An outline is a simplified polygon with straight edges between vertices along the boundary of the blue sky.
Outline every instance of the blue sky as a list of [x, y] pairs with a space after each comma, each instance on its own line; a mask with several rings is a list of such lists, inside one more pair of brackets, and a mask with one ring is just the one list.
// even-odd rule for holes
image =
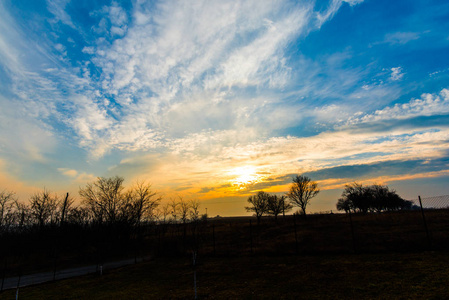
[[372, 0], [286, 1], [9, 1], [0, 2], [0, 189], [13, 190], [25, 201], [30, 194], [44, 187], [59, 193], [69, 191], [75, 195], [80, 187], [100, 176], [124, 175], [128, 186], [137, 180], [147, 180], [168, 199], [177, 196], [200, 199], [211, 214], [232, 215], [245, 213], [243, 208], [246, 197], [259, 190], [280, 193], [286, 192], [292, 175], [304, 173], [317, 180], [322, 190], [310, 208], [316, 211], [333, 209], [344, 185], [353, 181], [388, 184], [406, 198], [416, 198], [418, 194], [430, 196], [448, 194], [449, 161], [449, 3], [445, 1], [376, 1]]

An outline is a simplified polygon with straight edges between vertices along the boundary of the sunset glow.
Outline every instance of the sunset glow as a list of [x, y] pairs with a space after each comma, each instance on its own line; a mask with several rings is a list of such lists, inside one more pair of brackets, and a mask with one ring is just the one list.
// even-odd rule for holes
[[231, 171], [230, 175], [234, 177], [231, 181], [234, 187], [239, 190], [244, 188], [250, 184], [253, 184], [257, 182], [261, 176], [257, 174], [257, 170], [253, 167], [248, 166], [244, 167], [238, 167]]
[[78, 189], [100, 176], [123, 176], [127, 187], [137, 180], [147, 180], [168, 202], [170, 198], [200, 199], [202, 210], [214, 215], [242, 215], [247, 197], [259, 191], [281, 194], [287, 192], [293, 176], [303, 173], [318, 182], [321, 190], [310, 207], [312, 211], [333, 210], [344, 185], [354, 181], [389, 184], [404, 198], [448, 194], [449, 160], [449, 3], [445, 1], [398, 0], [393, 1], [342, 0], [266, 1], [131, 1], [8, 0], [0, 2], [0, 188], [14, 191], [20, 200], [26, 202], [32, 193], [44, 187], [59, 194], [70, 192], [78, 202]]

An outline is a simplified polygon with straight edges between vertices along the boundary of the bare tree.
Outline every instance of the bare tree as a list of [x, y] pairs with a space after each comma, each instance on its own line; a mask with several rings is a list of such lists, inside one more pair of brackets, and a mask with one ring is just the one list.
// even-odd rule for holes
[[0, 227], [1, 227], [9, 225], [12, 221], [12, 216], [15, 197], [15, 193], [11, 192], [5, 190], [1, 192], [0, 193]]
[[100, 223], [104, 222], [113, 223], [118, 221], [120, 212], [122, 212], [125, 204], [123, 192], [124, 187], [123, 186], [124, 178], [117, 176], [108, 178], [98, 177], [96, 181], [88, 184], [85, 188], [80, 188], [79, 193], [84, 203], [91, 211], [95, 221]]
[[254, 212], [256, 216], [257, 220], [257, 223], [260, 224], [261, 217], [267, 212], [268, 208], [268, 198], [269, 200], [270, 196], [268, 193], [261, 191], [254, 195], [249, 197], [247, 201], [253, 206], [245, 207], [245, 209], [249, 212]]
[[37, 222], [39, 226], [43, 226], [47, 223], [54, 224], [57, 220], [57, 202], [58, 200], [56, 195], [52, 197], [50, 192], [45, 189], [42, 192], [38, 192], [31, 196], [30, 201], [30, 210], [31, 214], [36, 222]]
[[319, 192], [318, 186], [316, 182], [312, 181], [308, 176], [298, 175], [293, 178], [293, 182], [291, 185], [290, 190], [287, 194], [287, 196], [292, 202], [292, 204], [299, 207], [304, 216], [306, 215], [306, 208], [312, 198], [316, 196]]
[[188, 220], [188, 218], [190, 210], [191, 207], [189, 202], [185, 201], [182, 197], [179, 197], [179, 203], [178, 201], [179, 206], [179, 210], [180, 216], [181, 221], [185, 224]]
[[158, 210], [159, 219], [160, 221], [162, 217], [162, 221], [164, 225], [167, 221], [167, 217], [171, 214], [171, 208], [169, 204], [167, 203], [162, 205], [161, 205]]
[[168, 205], [170, 209], [170, 213], [175, 224], [177, 221], [177, 216], [179, 208], [179, 203], [175, 200], [177, 199], [171, 199], [170, 203]]
[[198, 221], [200, 217], [199, 216], [199, 210], [200, 204], [199, 200], [195, 199], [191, 200], [190, 201], [190, 212], [191, 220], [196, 221]]
[[159, 204], [162, 197], [156, 197], [157, 193], [151, 190], [151, 184], [143, 182], [137, 182], [135, 186], [132, 189], [130, 195], [131, 199], [130, 203], [132, 211], [132, 216], [136, 223], [140, 223], [144, 219], [151, 219], [154, 217], [155, 211]]
[[280, 196], [275, 195], [271, 195], [268, 199], [267, 206], [267, 213], [274, 216], [276, 221], [277, 221], [277, 217], [280, 213], [284, 214], [289, 211], [294, 207], [285, 199], [288, 198], [284, 195]]
[[30, 212], [30, 208], [29, 206], [25, 204], [20, 202], [16, 199], [14, 202], [14, 206], [15, 206], [13, 214], [14, 216], [14, 223], [18, 225], [21, 227], [28, 225], [30, 225], [32, 221], [32, 216]]
[[89, 208], [85, 207], [74, 207], [68, 211], [65, 219], [66, 221], [65, 222], [78, 225], [88, 225], [91, 220], [92, 222], [91, 215]]

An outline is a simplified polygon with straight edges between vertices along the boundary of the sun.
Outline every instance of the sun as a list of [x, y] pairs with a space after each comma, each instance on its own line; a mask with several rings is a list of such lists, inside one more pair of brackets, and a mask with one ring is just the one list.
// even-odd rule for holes
[[260, 176], [257, 172], [257, 168], [250, 166], [246, 166], [242, 167], [238, 167], [231, 170], [230, 170], [229, 174], [232, 178], [230, 181], [232, 182], [234, 186], [238, 187], [238, 189], [242, 189], [246, 186], [253, 183], [257, 182], [259, 180]]

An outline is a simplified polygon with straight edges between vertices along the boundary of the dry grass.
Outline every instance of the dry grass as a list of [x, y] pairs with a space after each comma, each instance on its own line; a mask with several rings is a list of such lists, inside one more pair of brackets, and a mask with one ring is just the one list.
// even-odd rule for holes
[[[215, 257], [203, 258], [197, 267], [198, 289], [199, 299], [449, 299], [449, 271], [447, 267], [449, 263], [449, 255], [445, 252], [434, 253], [427, 252], [416, 254], [374, 254], [352, 255], [290, 256]], [[102, 276], [88, 276], [19, 289], [20, 298], [25, 299], [193, 299], [193, 268], [187, 258], [181, 259], [160, 259], [108, 272]], [[13, 299], [15, 291], [7, 291], [0, 294], [0, 299]]]
[[[449, 299], [449, 254], [449, 210], [425, 211], [432, 243], [428, 244], [421, 213], [416, 211], [361, 215], [352, 215], [354, 234], [353, 240], [348, 214], [312, 215], [294, 220], [292, 215], [275, 222], [273, 218], [264, 218], [258, 227], [254, 218], [247, 217], [214, 219], [202, 224], [197, 231], [200, 263], [197, 268], [199, 299], [397, 299]], [[193, 269], [190, 263], [190, 254], [193, 244], [192, 225], [170, 225], [162, 231], [156, 227], [148, 228], [140, 253], [156, 257], [153, 261], [109, 272], [103, 276], [88, 276], [20, 289], [21, 299], [193, 299]], [[15, 291], [7, 291], [0, 294], [0, 299], [13, 299]]]

